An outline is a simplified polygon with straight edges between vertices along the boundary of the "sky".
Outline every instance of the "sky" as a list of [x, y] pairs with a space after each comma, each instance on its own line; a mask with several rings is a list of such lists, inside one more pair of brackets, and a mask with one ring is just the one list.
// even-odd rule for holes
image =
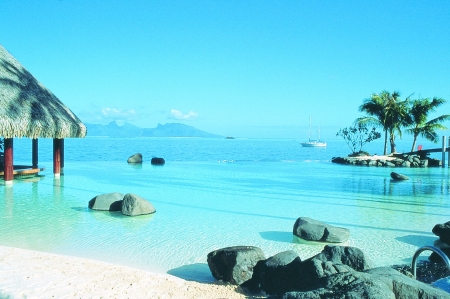
[[154, 128], [159, 123], [182, 123], [207, 132], [227, 136], [255, 138], [286, 138], [307, 139], [309, 119], [314, 132], [320, 127], [321, 139], [333, 139], [340, 128], [351, 126], [356, 118], [362, 116], [359, 106], [374, 93], [399, 91], [402, 97], [423, 98], [441, 97], [449, 101], [436, 111], [436, 115], [450, 114], [450, 0], [414, 1], [319, 1], [265, 1], [200, 1], [48, 0], [42, 1], [20, 0], [0, 0], [0, 42], [17, 60], [76, 114], [85, 123], [127, 122], [143, 128]]

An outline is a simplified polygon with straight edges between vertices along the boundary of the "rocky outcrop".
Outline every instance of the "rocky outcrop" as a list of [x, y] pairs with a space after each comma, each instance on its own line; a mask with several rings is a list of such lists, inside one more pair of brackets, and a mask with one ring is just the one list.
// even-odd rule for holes
[[111, 193], [103, 194], [96, 196], [89, 201], [88, 206], [89, 208], [94, 210], [111, 211], [121, 211], [122, 207], [122, 202], [124, 195], [124, 194], [117, 192], [113, 193]]
[[350, 157], [333, 157], [332, 160], [333, 163], [349, 165], [366, 166], [391, 167], [437, 167], [441, 165], [440, 160], [435, 159], [427, 157], [422, 158], [418, 155], [395, 154], [388, 159], [384, 156]]
[[376, 299], [380, 298], [405, 299], [415, 298], [420, 299], [425, 298], [429, 299], [450, 298], [450, 294], [404, 275], [391, 268], [371, 268], [371, 263], [365, 258], [363, 253], [358, 248], [327, 245], [321, 253], [302, 262], [295, 252], [291, 251], [282, 252], [265, 260], [259, 261], [255, 266], [252, 278], [240, 285], [245, 289], [255, 293], [263, 292], [273, 296], [269, 298], [298, 299], [322, 299], [347, 298]]
[[156, 212], [155, 208], [154, 207], [150, 202], [143, 198], [135, 194], [134, 194], [129, 193], [124, 196], [122, 203], [122, 209], [121, 207], [122, 214], [129, 216], [134, 216], [151, 214]]
[[311, 241], [315, 241], [335, 243], [339, 243], [347, 241], [349, 238], [350, 232], [347, 228], [336, 227], [317, 220], [312, 219], [307, 217], [301, 217], [296, 220], [293, 229], [293, 234], [298, 237], [305, 240]]
[[128, 158], [127, 161], [129, 163], [142, 163], [143, 159], [143, 158], [141, 153], [137, 153], [133, 155]]
[[389, 267], [371, 269], [363, 272], [351, 271], [339, 273], [325, 277], [319, 281], [317, 288], [312, 290], [288, 292], [277, 298], [288, 299], [329, 299], [333, 298], [384, 299], [421, 299], [425, 298], [430, 299], [439, 299], [450, 298], [450, 294], [443, 291], [408, 277]]
[[212, 251], [207, 256], [207, 263], [214, 278], [229, 283], [239, 285], [248, 280], [252, 277], [254, 267], [258, 261], [265, 259], [265, 256], [263, 252], [260, 248], [252, 246], [234, 246]]
[[391, 174], [390, 175], [393, 180], [398, 181], [405, 180], [409, 180], [409, 177], [406, 176], [398, 173], [396, 172], [391, 172]]
[[162, 158], [157, 157], [153, 157], [151, 160], [151, 164], [154, 165], [163, 165], [165, 164], [165, 160]]
[[[435, 235], [439, 237], [439, 239], [434, 242], [434, 246], [438, 248], [443, 252], [449, 257], [450, 257], [450, 221], [442, 224], [437, 224], [433, 227], [432, 231]], [[434, 263], [442, 263], [443, 261], [441, 257], [437, 254], [433, 252], [430, 256], [429, 260]]]

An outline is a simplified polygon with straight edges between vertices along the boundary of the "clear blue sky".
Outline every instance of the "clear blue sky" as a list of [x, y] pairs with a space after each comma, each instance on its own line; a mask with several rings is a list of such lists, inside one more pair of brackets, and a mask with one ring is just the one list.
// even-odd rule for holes
[[322, 138], [334, 138], [338, 129], [352, 124], [361, 114], [358, 110], [364, 99], [383, 90], [399, 91], [402, 97], [442, 97], [449, 102], [438, 110], [438, 114], [450, 113], [450, 1], [442, 0], [418, 1], [183, 1], [53, 0], [38, 1], [0, 0], [0, 43], [13, 55], [40, 81], [87, 123], [107, 123], [114, 120], [126, 121], [141, 127], [154, 128], [158, 123], [179, 122], [213, 133], [241, 137], [281, 137], [306, 139], [310, 114], [313, 127], [321, 126]]

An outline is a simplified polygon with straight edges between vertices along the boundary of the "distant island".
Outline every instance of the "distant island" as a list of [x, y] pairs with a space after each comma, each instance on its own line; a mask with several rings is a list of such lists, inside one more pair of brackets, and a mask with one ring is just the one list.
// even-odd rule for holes
[[141, 128], [129, 123], [125, 123], [119, 126], [115, 120], [106, 125], [85, 123], [87, 130], [87, 137], [164, 137], [191, 137], [214, 138], [223, 138], [223, 136], [209, 133], [181, 123], [167, 123], [163, 125], [158, 124], [156, 128]]

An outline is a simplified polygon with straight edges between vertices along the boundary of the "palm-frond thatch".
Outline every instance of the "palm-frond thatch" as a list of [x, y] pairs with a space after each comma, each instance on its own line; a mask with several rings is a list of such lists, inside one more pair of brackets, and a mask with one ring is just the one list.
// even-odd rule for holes
[[86, 127], [76, 115], [67, 107], [50, 91], [46, 88], [27, 71], [4, 47], [0, 45], [0, 136], [6, 138], [24, 137], [35, 138], [56, 138], [60, 139], [73, 137], [80, 138], [85, 137], [86, 133]]

